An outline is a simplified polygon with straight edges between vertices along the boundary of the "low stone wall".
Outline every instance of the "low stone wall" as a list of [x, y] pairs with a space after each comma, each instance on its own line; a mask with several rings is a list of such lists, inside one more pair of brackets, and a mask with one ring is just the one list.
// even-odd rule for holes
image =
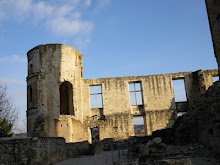
[[39, 138], [33, 137], [35, 138], [0, 138], [0, 165], [12, 164], [37, 165], [44, 165], [51, 164], [80, 155], [84, 155], [89, 153], [89, 144], [87, 141], [78, 143], [65, 143], [65, 142], [64, 138]]

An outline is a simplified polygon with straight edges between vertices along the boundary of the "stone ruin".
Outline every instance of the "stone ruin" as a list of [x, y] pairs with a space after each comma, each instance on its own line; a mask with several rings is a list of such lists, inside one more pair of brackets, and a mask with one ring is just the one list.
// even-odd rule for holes
[[[217, 76], [218, 70], [200, 70], [193, 72], [185, 72], [166, 74], [143, 76], [136, 76], [109, 78], [89, 79], [83, 79], [83, 74], [82, 55], [78, 53], [75, 49], [69, 46], [60, 44], [48, 44], [46, 45], [40, 45], [32, 49], [27, 53], [28, 57], [28, 74], [27, 79], [28, 101], [27, 115], [28, 123], [28, 136], [32, 137], [36, 136], [53, 137], [64, 137], [67, 142], [78, 142], [88, 140], [90, 143], [95, 140], [102, 140], [106, 138], [125, 139], [135, 135], [133, 119], [136, 116], [143, 116], [145, 135], [151, 135], [153, 131], [171, 127], [176, 120], [178, 112], [187, 112], [192, 103], [213, 84], [212, 78]], [[187, 101], [183, 102], [175, 102], [173, 86], [173, 81], [184, 79], [186, 92]]]
[[[82, 60], [82, 55], [78, 53], [75, 49], [69, 46], [58, 44], [48, 44], [46, 45], [40, 45], [32, 49], [27, 53], [28, 57], [28, 68], [27, 85], [28, 103], [27, 107], [28, 129], [28, 134], [29, 138], [18, 139], [14, 138], [4, 138], [0, 139], [1, 152], [0, 164], [9, 164], [13, 163], [24, 164], [50, 164], [79, 155], [88, 154], [110, 150], [119, 139], [128, 149], [129, 153], [141, 159], [140, 161], [150, 164], [192, 164], [191, 160], [187, 157], [181, 157], [176, 153], [167, 153], [176, 149], [182, 156], [186, 152], [191, 152], [191, 158], [195, 156], [196, 152], [201, 155], [204, 145], [215, 152], [220, 155], [220, 81], [213, 84], [212, 77], [219, 76], [220, 70], [211, 70], [154, 75], [91, 79], [83, 79]], [[218, 68], [220, 68], [220, 1], [216, 0], [206, 0], [207, 9], [214, 48], [214, 52], [218, 63]], [[176, 102], [173, 90], [173, 82], [180, 79], [184, 80], [187, 102]], [[145, 137], [135, 137], [133, 118], [136, 116], [143, 116]], [[194, 144], [187, 149], [178, 147], [178, 145], [187, 145]], [[174, 147], [170, 149], [163, 143], [170, 144], [175, 144], [177, 148]], [[177, 118], [178, 112], [186, 112], [186, 114]], [[174, 157], [168, 159], [167, 155], [173, 155]], [[216, 164], [220, 163], [220, 160], [213, 163]], [[203, 144], [197, 146], [195, 143]], [[81, 142], [79, 143], [69, 143], [71, 142]], [[135, 99], [132, 101], [133, 94]]]

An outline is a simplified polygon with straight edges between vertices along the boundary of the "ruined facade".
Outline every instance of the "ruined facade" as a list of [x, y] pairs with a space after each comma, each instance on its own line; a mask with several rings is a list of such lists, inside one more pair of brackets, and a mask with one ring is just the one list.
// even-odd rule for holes
[[[67, 142], [75, 142], [87, 140], [92, 143], [92, 131], [96, 131], [99, 140], [106, 138], [124, 139], [134, 135], [134, 130], [133, 117], [138, 116], [143, 116], [144, 124], [145, 135], [150, 135], [153, 131], [173, 126], [178, 111], [187, 111], [187, 107], [193, 104], [194, 100], [199, 96], [213, 84], [212, 77], [217, 76], [217, 70], [212, 70], [189, 72], [142, 76], [136, 76], [109, 78], [91, 79], [83, 79], [82, 58], [84, 57], [72, 47], [60, 44], [49, 44], [45, 45], [40, 45], [32, 49], [27, 53], [28, 59], [27, 94], [28, 93], [27, 107], [28, 129], [28, 136], [64, 137]], [[172, 80], [184, 79], [186, 92], [187, 102], [175, 103]]]

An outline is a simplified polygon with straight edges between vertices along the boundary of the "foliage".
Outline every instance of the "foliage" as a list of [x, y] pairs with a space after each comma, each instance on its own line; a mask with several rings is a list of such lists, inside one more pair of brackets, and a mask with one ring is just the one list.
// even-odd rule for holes
[[4, 119], [2, 120], [3, 119], [0, 119], [0, 137], [9, 137], [13, 134], [11, 132], [12, 126], [13, 125]]
[[18, 112], [17, 108], [14, 107], [13, 103], [10, 98], [9, 96], [8, 98], [7, 87], [5, 85], [1, 84], [0, 85], [0, 137], [7, 136], [11, 136], [11, 130], [12, 128], [16, 123], [18, 119]]

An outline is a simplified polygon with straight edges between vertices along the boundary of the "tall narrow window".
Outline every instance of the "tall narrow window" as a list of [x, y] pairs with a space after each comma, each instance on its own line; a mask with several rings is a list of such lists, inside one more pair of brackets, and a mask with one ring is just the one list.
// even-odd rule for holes
[[91, 108], [102, 108], [102, 94], [101, 85], [96, 85], [98, 86], [90, 86], [90, 96]]
[[30, 97], [29, 101], [32, 102], [32, 87], [30, 87], [29, 90], [29, 95]]
[[130, 97], [131, 105], [143, 105], [142, 98], [141, 86], [140, 82], [135, 82], [137, 83], [130, 83], [129, 85], [130, 93]]
[[30, 74], [34, 73], [33, 72], [33, 64], [30, 64]]
[[185, 87], [184, 83], [184, 79], [179, 79], [181, 80], [173, 80], [173, 88], [174, 92], [175, 102], [182, 102], [187, 101]]
[[63, 82], [60, 86], [60, 90], [59, 88], [60, 92], [60, 115], [74, 115], [73, 100], [73, 88], [71, 83], [67, 81]]

